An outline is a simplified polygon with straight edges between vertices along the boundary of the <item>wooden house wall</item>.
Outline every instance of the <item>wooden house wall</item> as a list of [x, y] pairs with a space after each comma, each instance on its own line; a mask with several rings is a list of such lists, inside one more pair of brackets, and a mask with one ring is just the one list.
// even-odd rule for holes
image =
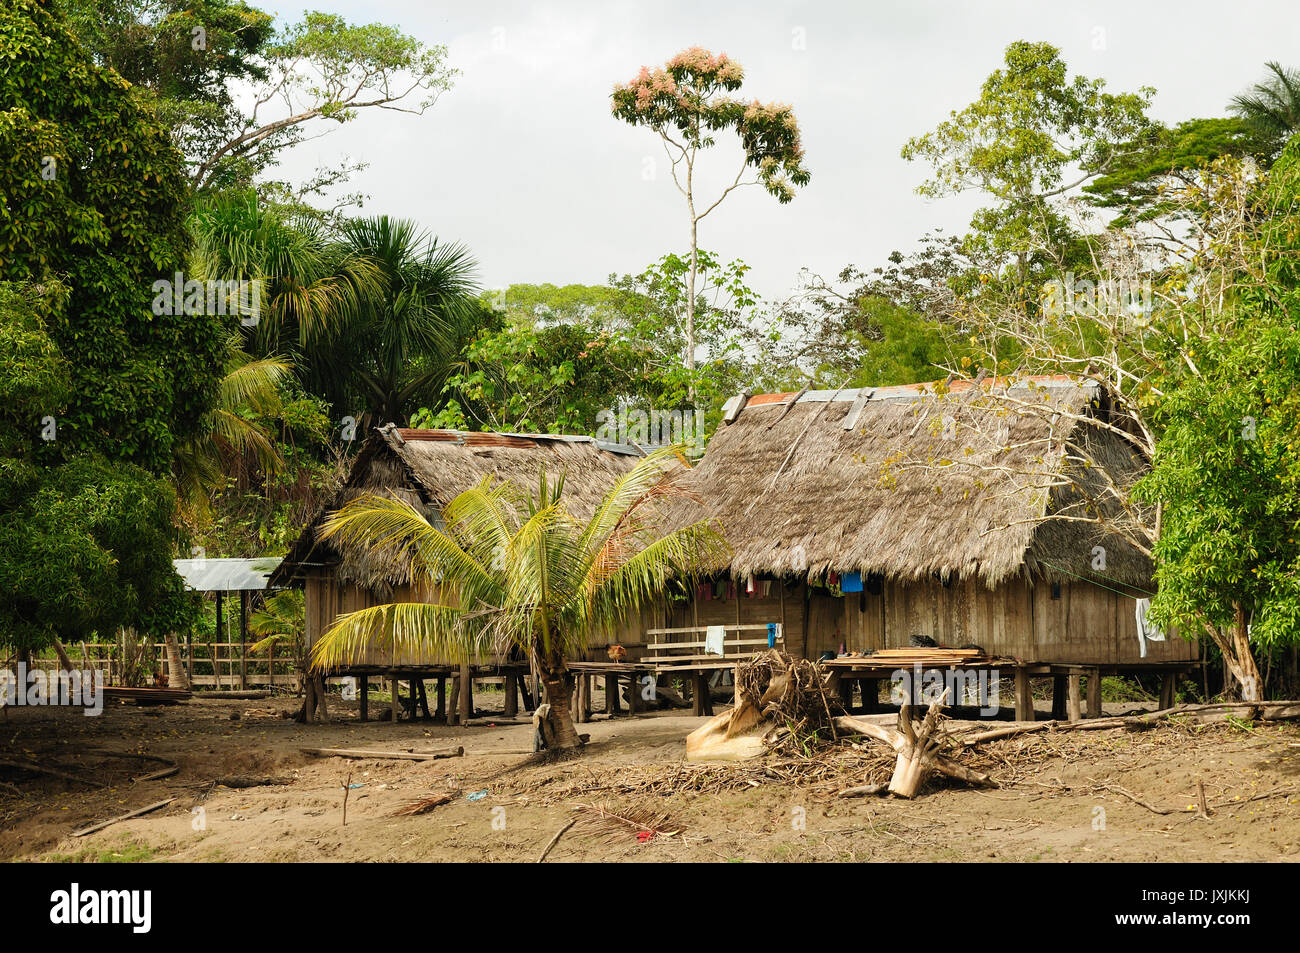
[[907, 646], [910, 635], [926, 635], [947, 646], [978, 645], [990, 654], [1016, 657], [1026, 661], [1092, 664], [1122, 664], [1191, 661], [1198, 658], [1198, 645], [1171, 634], [1164, 643], [1148, 643], [1147, 657], [1141, 658], [1137, 636], [1134, 598], [1081, 581], [1060, 584], [1060, 598], [1052, 598], [1052, 584], [1013, 579], [991, 590], [976, 580], [956, 580], [948, 587], [937, 581], [884, 581], [880, 593], [865, 592], [834, 596], [824, 589], [808, 589], [804, 583], [780, 588], [774, 581], [769, 598], [740, 596], [736, 599], [696, 601], [675, 606], [671, 614], [673, 627], [783, 621], [786, 651], [812, 659], [841, 647], [860, 652]]

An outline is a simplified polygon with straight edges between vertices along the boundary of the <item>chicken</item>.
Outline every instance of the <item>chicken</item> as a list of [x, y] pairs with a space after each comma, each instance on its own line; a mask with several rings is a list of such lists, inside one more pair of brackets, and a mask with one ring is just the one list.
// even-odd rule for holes
[[612, 662], [621, 663], [626, 662], [628, 654], [626, 648], [619, 644], [615, 644], [608, 647], [607, 651], [608, 657]]

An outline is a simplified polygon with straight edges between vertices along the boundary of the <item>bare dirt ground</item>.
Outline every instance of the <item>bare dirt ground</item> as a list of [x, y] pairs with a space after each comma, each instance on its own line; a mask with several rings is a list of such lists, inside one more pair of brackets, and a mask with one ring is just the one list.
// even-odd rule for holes
[[[661, 828], [678, 833], [641, 839], [630, 828], [602, 836], [574, 827], [552, 848], [547, 862], [568, 861], [996, 860], [1137, 861], [1300, 860], [1300, 727], [1293, 723], [1162, 727], [1151, 731], [1045, 732], [988, 743], [962, 757], [1002, 782], [996, 790], [975, 790], [935, 780], [917, 801], [837, 798], [842, 788], [888, 778], [891, 761], [877, 745], [840, 745], [830, 757], [697, 766], [685, 763], [683, 737], [703, 720], [669, 713], [599, 720], [581, 727], [592, 741], [578, 758], [540, 763], [528, 753], [532, 728], [523, 717], [509, 725], [483, 717], [464, 729], [424, 723], [359, 723], [353, 706], [333, 702], [331, 724], [306, 726], [282, 717], [300, 704], [295, 698], [256, 701], [200, 700], [157, 709], [110, 702], [101, 718], [51, 709], [9, 709], [0, 719], [0, 759], [28, 760], [109, 785], [103, 788], [0, 766], [0, 858], [21, 860], [132, 861], [535, 861], [579, 806], [601, 805], [618, 813], [646, 807], [669, 816]], [[465, 757], [427, 762], [346, 760], [303, 755], [301, 747], [427, 748], [464, 745]], [[169, 797], [176, 800], [157, 812], [75, 839], [71, 831]], [[132, 782], [162, 765], [112, 754], [137, 751], [177, 761], [181, 771], [161, 780]], [[288, 783], [237, 790], [215, 782], [229, 776], [275, 777]], [[414, 802], [445, 792], [452, 799], [421, 816], [391, 816]], [[1197, 779], [1203, 782], [1211, 817], [1197, 817]], [[346, 825], [342, 825], [343, 785], [351, 773]]]

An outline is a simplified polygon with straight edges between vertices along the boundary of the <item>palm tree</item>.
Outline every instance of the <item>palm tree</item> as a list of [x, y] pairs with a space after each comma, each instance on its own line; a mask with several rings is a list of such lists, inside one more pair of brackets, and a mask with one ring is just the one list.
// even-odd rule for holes
[[389, 422], [404, 424], [415, 409], [437, 398], [477, 320], [479, 288], [474, 276], [478, 264], [465, 246], [428, 237], [413, 222], [381, 216], [347, 221], [342, 227], [341, 253], [373, 262], [382, 278], [381, 285], [367, 289], [343, 322], [334, 328], [328, 345], [313, 350], [311, 361], [312, 378], [338, 408], [358, 401], [366, 426]]
[[255, 467], [268, 474], [276, 473], [283, 464], [272, 437], [251, 417], [273, 414], [280, 409], [281, 384], [291, 373], [291, 366], [282, 358], [254, 358], [239, 348], [239, 336], [234, 334], [228, 342], [226, 364], [215, 404], [204, 416], [200, 430], [194, 437], [176, 447], [171, 468], [182, 520], [192, 525], [203, 522], [210, 514], [211, 492], [222, 485], [229, 474], [245, 467]]
[[682, 457], [673, 447], [650, 455], [618, 479], [587, 522], [573, 517], [564, 502], [563, 475], [552, 481], [542, 469], [536, 491], [527, 494], [513, 484], [485, 482], [455, 497], [433, 521], [403, 501], [373, 496], [357, 498], [332, 515], [325, 525], [324, 535], [372, 554], [398, 558], [410, 567], [413, 591], [430, 593], [430, 601], [387, 604], [342, 615], [311, 650], [312, 666], [323, 669], [356, 661], [369, 647], [434, 654], [459, 660], [516, 647], [534, 658], [551, 709], [543, 725], [549, 747], [574, 748], [580, 743], [570, 715], [566, 657], [599, 633], [613, 630], [633, 612], [661, 596], [675, 582], [683, 583], [726, 562], [727, 544], [707, 521], [660, 532], [661, 504], [678, 493], [673, 480]]
[[1300, 71], [1286, 68], [1274, 60], [1265, 64], [1268, 76], [1264, 81], [1253, 86], [1250, 91], [1234, 97], [1229, 106], [1230, 111], [1254, 128], [1268, 144], [1269, 157], [1277, 157], [1288, 140], [1300, 129]]
[[354, 315], [362, 297], [382, 294], [385, 283], [377, 262], [340, 244], [325, 233], [318, 222], [295, 217], [278, 207], [259, 204], [255, 193], [220, 193], [202, 201], [189, 221], [195, 242], [189, 270], [199, 279], [249, 280], [259, 283], [263, 306], [256, 323], [244, 329], [249, 349], [260, 356], [279, 354], [296, 356], [295, 364], [303, 365], [302, 356], [338, 331], [350, 315]]

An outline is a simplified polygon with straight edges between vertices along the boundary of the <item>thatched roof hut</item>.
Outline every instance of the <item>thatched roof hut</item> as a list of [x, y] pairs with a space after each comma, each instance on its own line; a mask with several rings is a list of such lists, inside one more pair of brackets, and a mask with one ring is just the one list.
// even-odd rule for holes
[[479, 433], [434, 429], [405, 429], [389, 424], [371, 434], [358, 452], [346, 482], [307, 525], [272, 578], [272, 585], [288, 585], [307, 576], [310, 570], [328, 569], [337, 582], [357, 586], [383, 597], [409, 582], [407, 569], [399, 563], [367, 557], [320, 539], [320, 529], [328, 514], [360, 495], [379, 494], [401, 499], [431, 513], [449, 503], [456, 495], [481, 483], [485, 477], [512, 482], [529, 489], [536, 486], [542, 466], [551, 476], [565, 475], [565, 500], [576, 516], [588, 516], [619, 475], [629, 469], [643, 453], [633, 446], [603, 443], [589, 437], [542, 434]]
[[[1150, 587], [1151, 563], [1126, 539], [1087, 520], [1098, 511], [1120, 518], [1105, 485], [1129, 486], [1143, 471], [1147, 461], [1120, 436], [1088, 425], [1089, 418], [1110, 413], [1108, 394], [1095, 381], [1042, 377], [1006, 384], [911, 385], [870, 389], [762, 395], [733, 400], [703, 460], [684, 481], [696, 502], [679, 505], [674, 521], [716, 518], [734, 551], [728, 569], [736, 577], [806, 575], [811, 578], [852, 571], [895, 579], [977, 578], [990, 588], [1014, 574], [1053, 579], [1096, 576], [1144, 589]], [[1095, 546], [1105, 546], [1105, 572], [1094, 572]]]
[[1012, 382], [1004, 380], [762, 395], [732, 399], [702, 461], [681, 481], [691, 497], [674, 503], [669, 520], [677, 525], [713, 518], [733, 549], [713, 586], [700, 586], [688, 604], [674, 610], [670, 624], [686, 634], [722, 624], [743, 628], [779, 623], [787, 650], [813, 656], [905, 646], [918, 635], [952, 647], [972, 643], [991, 653], [1040, 662], [1114, 666], [1178, 663], [1195, 658], [1195, 646], [1178, 638], [1151, 646], [1138, 637], [1138, 600], [1152, 590], [1152, 563], [1124, 531], [1133, 525], [1127, 490], [1149, 465], [1104, 386], [1090, 380], [1042, 377]]

